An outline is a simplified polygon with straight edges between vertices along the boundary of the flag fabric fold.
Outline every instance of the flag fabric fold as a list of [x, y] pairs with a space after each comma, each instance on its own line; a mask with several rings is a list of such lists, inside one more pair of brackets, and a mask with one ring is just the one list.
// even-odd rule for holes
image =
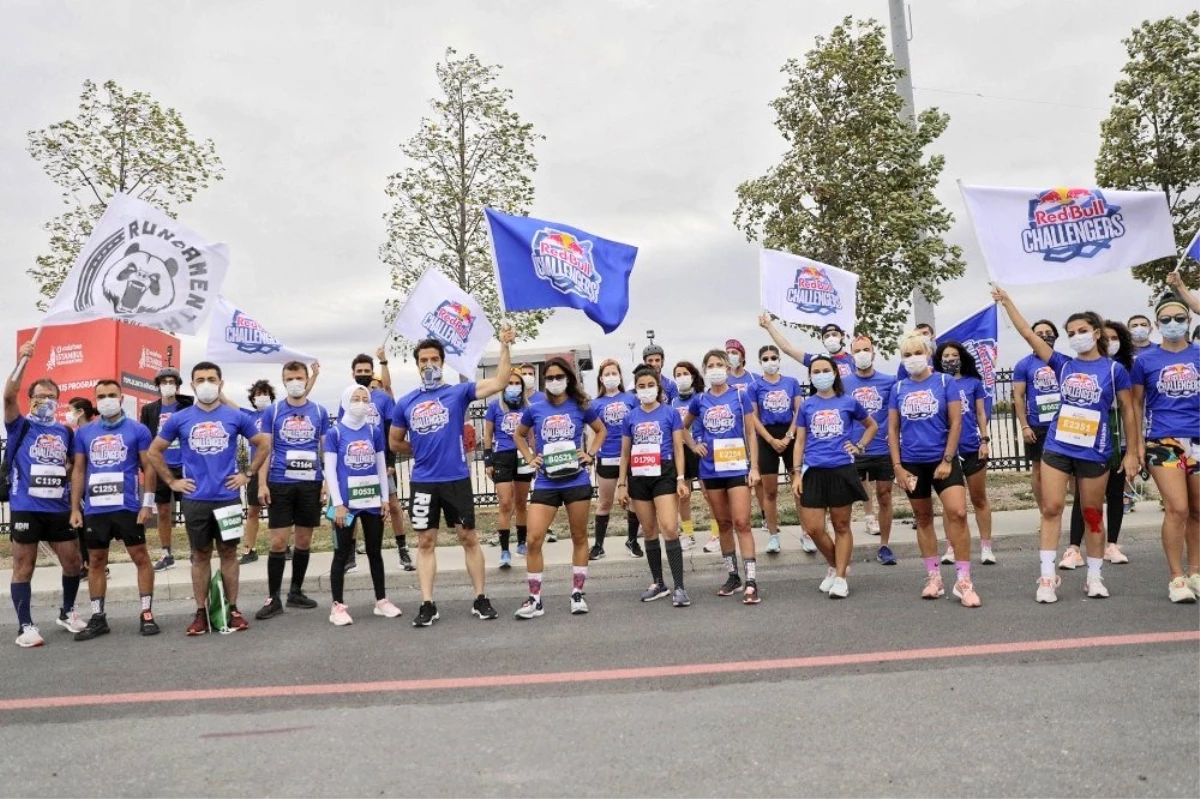
[[393, 322], [393, 332], [412, 342], [432, 337], [442, 343], [446, 353], [445, 362], [463, 376], [473, 376], [481, 357], [496, 333], [483, 308], [473, 297], [436, 269], [428, 268], [413, 287]]
[[784, 321], [821, 327], [830, 323], [836, 323], [847, 333], [853, 332], [856, 321], [856, 295], [859, 276], [854, 273], [785, 252], [763, 249], [760, 254], [760, 289], [762, 308]]
[[997, 305], [990, 304], [945, 331], [937, 337], [938, 344], [950, 341], [957, 341], [969, 352], [974, 359], [988, 395], [988, 407], [989, 413], [995, 397], [996, 369], [998, 354], [998, 320]]
[[245, 362], [283, 364], [292, 361], [311, 363], [318, 360], [312, 356], [286, 346], [256, 320], [222, 296], [218, 300], [210, 321], [206, 357], [219, 364]]

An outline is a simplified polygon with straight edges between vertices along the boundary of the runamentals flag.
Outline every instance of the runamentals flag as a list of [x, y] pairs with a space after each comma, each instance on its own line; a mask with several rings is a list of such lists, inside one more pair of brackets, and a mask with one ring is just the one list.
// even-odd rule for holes
[[859, 276], [854, 273], [784, 252], [765, 249], [760, 252], [760, 282], [761, 302], [764, 309], [775, 316], [786, 321], [821, 327], [832, 322], [837, 324], [848, 333], [853, 331], [856, 319], [856, 293]]
[[242, 362], [282, 364], [291, 361], [310, 363], [318, 360], [312, 356], [285, 346], [257, 321], [223, 297], [219, 297], [210, 322], [206, 358], [220, 364]]
[[1006, 284], [1029, 284], [1055, 282], [1130, 268], [1177, 252], [1165, 193], [1070, 187], [1016, 188], [973, 186], [959, 184], [992, 280]]
[[998, 353], [998, 322], [997, 305], [990, 304], [981, 310], [973, 314], [936, 337], [939, 344], [949, 341], [957, 341], [971, 354], [975, 361], [988, 395], [987, 407], [990, 414], [995, 395], [996, 369]]
[[436, 269], [431, 268], [426, 270], [413, 287], [393, 323], [393, 332], [413, 342], [434, 337], [444, 345], [446, 356], [446, 363], [462, 375], [472, 377], [485, 350], [495, 335], [495, 330], [479, 303], [470, 295]]
[[112, 197], [44, 318], [42, 325], [58, 325], [99, 318], [116, 318], [176, 334], [196, 334], [216, 304], [230, 259], [226, 245], [211, 242], [142, 200], [118, 193]]
[[485, 209], [492, 245], [493, 255], [505, 310], [520, 311], [567, 306], [581, 310], [609, 334], [619, 327], [629, 309], [629, 283], [637, 252], [634, 246], [605, 239], [567, 225], [525, 217], [512, 216]]

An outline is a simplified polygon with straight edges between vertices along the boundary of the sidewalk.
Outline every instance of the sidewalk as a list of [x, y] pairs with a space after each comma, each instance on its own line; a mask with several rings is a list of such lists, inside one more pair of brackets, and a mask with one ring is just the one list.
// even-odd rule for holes
[[[993, 532], [998, 559], [1018, 549], [1036, 549], [1039, 514], [1035, 509], [994, 513]], [[590, 576], [598, 578], [648, 575], [644, 558], [630, 558], [623, 545], [623, 531], [606, 539], [607, 558], [589, 564]], [[799, 547], [800, 527], [784, 525], [781, 529], [782, 554], [769, 556], [761, 554], [767, 538], [756, 531], [760, 565], [766, 574], [783, 567], [817, 563], [821, 556], [804, 554]], [[158, 601], [191, 599], [193, 594], [188, 563], [185, 555], [175, 568], [156, 574], [155, 597]], [[1158, 538], [1163, 514], [1148, 501], [1125, 517], [1121, 538]], [[267, 557], [263, 554], [257, 562], [240, 568], [241, 606], [252, 608], [266, 595]], [[469, 586], [461, 547], [438, 547], [438, 587]], [[137, 600], [136, 570], [132, 563], [112, 564], [107, 593], [108, 601]], [[41, 606], [59, 602], [61, 594], [60, 570], [56, 565], [38, 567], [32, 580], [34, 600]], [[516, 584], [525, 581], [524, 560], [514, 554], [512, 569], [504, 573], [498, 570], [499, 547], [483, 546], [489, 584]], [[545, 570], [550, 579], [569, 578], [572, 548], [569, 538], [544, 546]], [[328, 593], [332, 552], [312, 553], [306, 584], [307, 591], [315, 596]], [[395, 548], [383, 550], [388, 589], [417, 590], [417, 573], [400, 570]], [[899, 560], [917, 558], [916, 531], [903, 520], [894, 525], [890, 545]], [[698, 546], [684, 554], [689, 572], [720, 568], [720, 555], [702, 552], [701, 546], [709, 539], [707, 528], [696, 532]], [[855, 522], [854, 562], [873, 561], [879, 538], [865, 534], [861, 522]], [[346, 590], [370, 589], [370, 574], [365, 556], [358, 556], [358, 570], [346, 576]], [[12, 571], [0, 569], [0, 595], [7, 599]], [[974, 558], [978, 558], [978, 542], [973, 517], [969, 517]], [[80, 587], [79, 606], [87, 608], [87, 583]], [[944, 547], [940, 519], [934, 521], [939, 536], [939, 553]], [[1066, 545], [1067, 536], [1064, 530], [1059, 549]], [[285, 591], [290, 574], [290, 563], [285, 576]], [[564, 533], [562, 519], [555, 530]]]

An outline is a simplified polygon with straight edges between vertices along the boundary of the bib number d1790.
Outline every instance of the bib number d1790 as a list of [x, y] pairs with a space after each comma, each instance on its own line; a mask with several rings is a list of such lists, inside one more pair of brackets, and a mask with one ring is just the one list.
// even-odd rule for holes
[[1056, 440], [1061, 443], [1087, 448], [1094, 447], [1097, 439], [1101, 422], [1101, 413], [1097, 410], [1077, 407], [1070, 405], [1063, 405], [1060, 409], [1056, 426]]
[[215, 518], [223, 541], [232, 541], [241, 538], [243, 533], [243, 511], [240, 504], [218, 507], [212, 511]]
[[738, 438], [736, 439], [718, 439], [714, 441], [712, 449], [713, 455], [714, 470], [719, 473], [739, 472], [748, 470], [748, 462], [744, 439]]
[[630, 465], [631, 475], [639, 477], [656, 477], [661, 476], [662, 472], [660, 447], [656, 444], [636, 444], [631, 447]]
[[352, 510], [376, 509], [381, 507], [381, 486], [378, 475], [350, 477], [347, 482], [348, 492], [347, 507]]

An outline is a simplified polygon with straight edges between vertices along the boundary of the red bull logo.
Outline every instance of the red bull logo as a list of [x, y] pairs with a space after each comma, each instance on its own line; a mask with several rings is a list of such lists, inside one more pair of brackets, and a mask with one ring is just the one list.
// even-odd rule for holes
[[445, 427], [449, 422], [449, 411], [438, 398], [417, 403], [411, 409], [409, 415], [409, 427], [414, 433], [423, 435], [433, 433]]
[[64, 466], [67, 456], [67, 449], [65, 441], [60, 436], [49, 433], [37, 434], [31, 443], [28, 452], [31, 459], [37, 463]]
[[1056, 187], [1043, 191], [1029, 201], [1028, 226], [1021, 234], [1023, 250], [1028, 253], [1041, 253], [1045, 262], [1064, 263], [1080, 257], [1091, 258], [1109, 248], [1112, 241], [1125, 235], [1126, 229], [1119, 207], [1108, 203], [1102, 192], [1097, 189]]
[[812, 414], [809, 426], [809, 434], [815, 438], [827, 440], [841, 437], [845, 432], [845, 426], [841, 412], [835, 409], [819, 409]]
[[601, 414], [603, 423], [610, 427], [618, 427], [623, 423], [628, 413], [628, 406], [622, 400], [617, 400], [606, 405]]
[[576, 435], [576, 427], [571, 417], [566, 414], [555, 414], [545, 418], [542, 424], [541, 434], [544, 441], [551, 442], [555, 441], [574, 440]]
[[937, 396], [930, 389], [922, 389], [905, 394], [901, 403], [901, 415], [906, 419], [916, 421], [928, 419], [936, 415], [939, 410], [939, 404]]
[[790, 412], [792, 404], [787, 392], [781, 389], [769, 390], [761, 399], [761, 404], [764, 411], [771, 413], [782, 414]]
[[1059, 391], [1057, 376], [1053, 369], [1048, 366], [1043, 366], [1038, 368], [1034, 374], [1033, 380], [1033, 384], [1036, 390], [1040, 393], [1058, 393]]
[[872, 386], [861, 386], [853, 391], [853, 397], [869, 414], [874, 415], [883, 409], [883, 399], [876, 387]]
[[729, 406], [723, 404], [704, 409], [702, 420], [705, 431], [713, 435], [720, 435], [732, 431], [736, 425], [736, 419]]
[[310, 443], [316, 440], [317, 431], [311, 420], [306, 415], [294, 415], [286, 418], [280, 425], [278, 432], [279, 438], [286, 443], [294, 445]]
[[1102, 394], [1101, 387], [1098, 380], [1095, 376], [1088, 373], [1077, 372], [1066, 376], [1061, 385], [1063, 400], [1079, 406], [1094, 405], [1100, 401]]
[[204, 421], [193, 425], [188, 434], [188, 443], [191, 450], [200, 455], [212, 455], [221, 453], [227, 450], [230, 444], [230, 436], [223, 424], [213, 421]]
[[1200, 374], [1192, 363], [1179, 363], [1169, 365], [1161, 369], [1156, 386], [1159, 393], [1174, 399], [1197, 396], [1200, 392]]
[[343, 458], [343, 462], [348, 469], [356, 471], [363, 471], [374, 469], [376, 464], [376, 451], [371, 441], [367, 439], [358, 439], [348, 443]]
[[663, 442], [663, 432], [661, 426], [656, 422], [640, 422], [632, 426], [632, 444], [646, 444], [661, 445]]
[[579, 239], [572, 234], [550, 228], [543, 228], [536, 233], [532, 242], [532, 257], [536, 274], [540, 279], [548, 281], [557, 290], [566, 295], [575, 294], [595, 304], [599, 299], [601, 277], [596, 271], [592, 256], [593, 242]]
[[225, 327], [224, 336], [226, 343], [234, 344], [236, 349], [240, 352], [251, 354], [271, 354], [279, 351], [282, 347], [281, 342], [264, 329], [257, 321], [249, 317], [240, 311], [235, 311], [231, 319]]
[[996, 361], [998, 353], [997, 342], [993, 339], [972, 339], [963, 342], [963, 346], [974, 358], [984, 386], [989, 397], [993, 397], [996, 378]]
[[794, 285], [787, 290], [787, 301], [795, 305], [798, 310], [808, 313], [814, 313], [825, 316], [832, 315], [840, 311], [843, 305], [835, 286], [824, 269], [814, 265], [805, 265], [797, 269]]
[[522, 415], [521, 411], [505, 413], [501, 421], [501, 430], [511, 437], [516, 431], [519, 426]]
[[128, 455], [128, 448], [121, 436], [113, 434], [104, 434], [96, 437], [90, 444], [88, 457], [91, 465], [98, 467], [106, 467], [124, 463]]
[[447, 300], [441, 303], [437, 309], [424, 317], [422, 324], [429, 336], [441, 341], [447, 352], [456, 355], [463, 354], [477, 317], [472, 312], [470, 308], [464, 304], [457, 301]]

